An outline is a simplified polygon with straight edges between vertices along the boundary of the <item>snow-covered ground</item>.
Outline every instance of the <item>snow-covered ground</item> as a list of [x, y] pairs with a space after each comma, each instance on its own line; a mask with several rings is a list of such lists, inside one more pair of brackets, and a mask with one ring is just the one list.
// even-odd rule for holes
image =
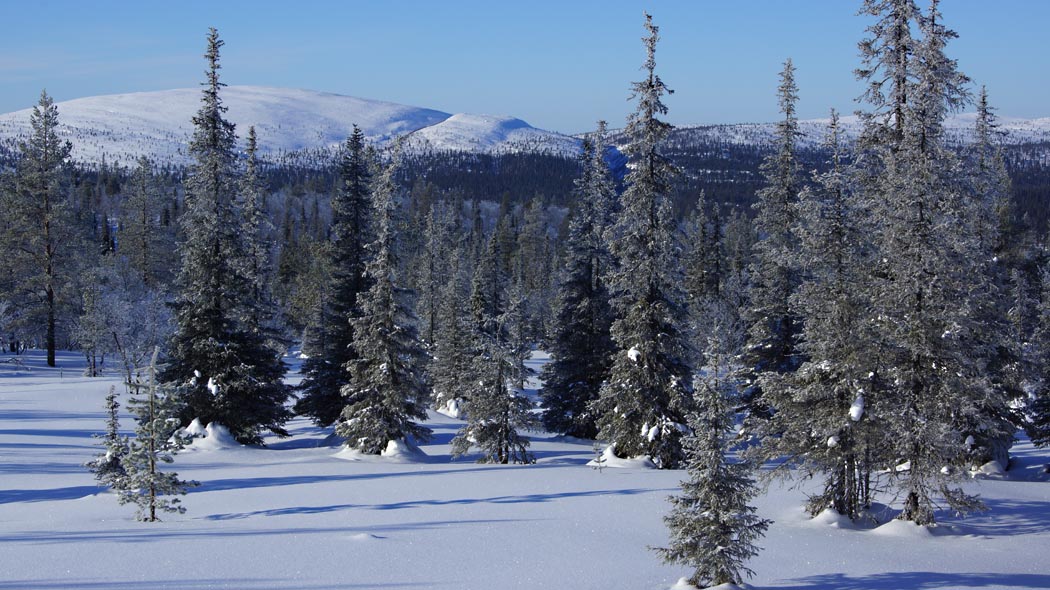
[[[11, 355], [0, 354], [0, 589], [340, 589], [363, 588], [534, 589], [669, 589], [687, 570], [663, 565], [646, 546], [666, 543], [662, 516], [683, 472], [585, 466], [595, 455], [591, 443], [532, 432], [536, 466], [496, 466], [449, 460], [449, 442], [461, 422], [431, 413], [434, 440], [419, 447], [426, 457], [350, 458], [324, 443], [328, 433], [300, 419], [291, 423], [291, 439], [269, 439], [267, 449], [231, 446], [219, 433], [177, 456], [173, 470], [202, 484], [183, 499], [188, 512], [154, 524], [135, 522], [132, 509], [99, 488], [82, 464], [97, 452], [91, 435], [104, 428], [103, 397], [118, 378], [81, 378], [77, 355], [60, 355], [61, 369], [45, 368], [41, 352], [29, 352], [26, 368], [5, 362]], [[757, 501], [762, 517], [774, 519], [760, 556], [750, 564], [757, 571], [754, 587], [818, 590], [1050, 588], [1050, 477], [1041, 471], [1050, 454], [1022, 442], [1014, 450], [1017, 460], [1007, 479], [974, 482], [992, 512], [964, 519], [940, 513], [942, 525], [930, 531], [896, 521], [876, 528], [854, 528], [827, 514], [810, 521], [801, 510], [804, 490], [775, 485]]]

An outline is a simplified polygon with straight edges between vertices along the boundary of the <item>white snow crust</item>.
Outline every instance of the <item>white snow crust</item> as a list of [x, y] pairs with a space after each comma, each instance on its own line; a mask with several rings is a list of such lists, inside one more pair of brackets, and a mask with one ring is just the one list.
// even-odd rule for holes
[[[43, 351], [31, 351], [23, 357], [30, 370], [10, 370], [0, 362], [0, 564], [5, 588], [93, 590], [104, 588], [283, 590], [363, 588], [454, 588], [458, 590], [607, 589], [667, 589], [692, 572], [687, 567], [664, 565], [648, 547], [667, 547], [668, 533], [662, 519], [685, 471], [646, 469], [645, 460], [617, 469], [592, 469], [593, 442], [529, 431], [538, 464], [526, 466], [478, 465], [468, 458], [451, 461], [449, 441], [464, 422], [431, 412], [426, 424], [434, 430], [433, 441], [420, 445], [428, 460], [402, 463], [385, 457], [355, 461], [335, 459], [330, 433], [299, 417], [288, 424], [291, 438], [265, 437], [266, 447], [220, 445], [207, 452], [182, 452], [162, 468], [202, 483], [182, 498], [186, 514], [164, 514], [160, 523], [136, 523], [131, 506], [120, 506], [81, 465], [101, 451], [90, 435], [105, 431], [103, 402], [111, 384], [122, 388], [119, 374], [95, 379], [80, 376], [84, 358], [76, 353], [59, 353], [59, 368], [47, 368]], [[1050, 451], [1036, 448], [1020, 432], [1004, 477], [962, 483], [967, 490], [980, 493], [992, 510], [962, 519], [943, 509], [933, 529], [894, 520], [900, 504], [872, 512], [883, 526], [855, 526], [829, 513], [810, 519], [801, 508], [807, 495], [823, 491], [820, 478], [773, 483], [753, 502], [761, 517], [773, 520], [759, 555], [747, 564], [755, 571], [754, 588], [897, 590], [905, 588], [1013, 589], [1050, 588], [1045, 556], [1050, 552], [1050, 474], [1043, 473]], [[217, 424], [193, 445], [226, 440]], [[122, 432], [132, 434], [133, 419], [122, 412]], [[606, 453], [609, 468], [618, 463]]]

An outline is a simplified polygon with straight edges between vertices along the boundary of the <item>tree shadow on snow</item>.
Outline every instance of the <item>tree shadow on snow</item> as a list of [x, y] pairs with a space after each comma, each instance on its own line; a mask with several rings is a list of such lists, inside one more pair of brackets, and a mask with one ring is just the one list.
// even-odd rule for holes
[[33, 502], [67, 500], [79, 499], [99, 493], [101, 488], [94, 486], [77, 486], [48, 489], [16, 489], [0, 490], [0, 504], [23, 502]]
[[[299, 506], [239, 513], [216, 514], [204, 517], [208, 520], [235, 520], [262, 516], [267, 517], [327, 513], [348, 510], [398, 510], [422, 507], [488, 504], [513, 504], [544, 503], [556, 500], [597, 496], [612, 496], [635, 495], [653, 492], [666, 492], [670, 490], [647, 489], [636, 489], [599, 490], [572, 492], [502, 496], [483, 498], [464, 498], [433, 500], [421, 500], [379, 504], [342, 504], [322, 506]], [[477, 521], [456, 521], [460, 522], [479, 522]]]
[[1011, 573], [957, 573], [935, 572], [888, 572], [864, 576], [853, 576], [839, 573], [814, 576], [796, 579], [801, 584], [789, 586], [777, 586], [782, 590], [891, 590], [910, 589], [917, 590], [1003, 587], [1041, 589], [1050, 588], [1050, 575]]
[[205, 579], [196, 580], [181, 578], [176, 582], [168, 579], [149, 582], [141, 581], [87, 580], [54, 579], [46, 580], [0, 581], [0, 590], [124, 590], [137, 590], [143, 588], [177, 588], [181, 590], [201, 590], [217, 588], [238, 588], [243, 590], [281, 588], [292, 590], [333, 590], [379, 588], [408, 588], [433, 587], [433, 582], [420, 583], [404, 582], [383, 582], [356, 584], [343, 582], [335, 583], [313, 583], [291, 580], [237, 578]]
[[[950, 521], [946, 518], [940, 518], [941, 522], [950, 523], [950, 526], [933, 528], [934, 535], [973, 535], [986, 537], [1005, 536], [1012, 536], [1024, 534], [1050, 534], [1050, 501], [1031, 501], [1007, 499], [983, 499], [989, 511]], [[1046, 587], [1050, 588], [1050, 583]]]
[[[340, 534], [353, 535], [364, 533], [374, 535], [447, 528], [453, 526], [524, 522], [531, 519], [479, 519], [475, 520], [450, 520], [339, 527], [297, 527], [262, 529], [203, 529], [195, 527], [162, 529], [152, 527], [131, 529], [64, 531], [49, 530], [43, 531], [20, 531], [0, 536], [0, 543], [37, 544], [56, 544], [90, 542], [131, 543], [155, 542], [176, 539], [195, 539], [205, 535], [212, 538], [271, 537], [287, 536], [294, 537], [313, 534], [336, 535]], [[193, 521], [182, 521], [179, 525], [191, 525]], [[20, 588], [24, 586], [10, 586]]]

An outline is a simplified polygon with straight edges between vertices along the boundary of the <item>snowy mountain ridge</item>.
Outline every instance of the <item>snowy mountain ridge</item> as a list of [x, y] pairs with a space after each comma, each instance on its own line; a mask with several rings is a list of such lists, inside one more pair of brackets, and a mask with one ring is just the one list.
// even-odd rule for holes
[[[431, 109], [310, 90], [251, 86], [228, 86], [222, 92], [229, 119], [236, 124], [238, 135], [243, 137], [250, 125], [255, 125], [262, 158], [274, 160], [293, 152], [335, 150], [348, 136], [354, 123], [361, 127], [368, 140], [382, 145], [399, 135], [407, 135], [406, 148], [409, 152], [540, 153], [569, 157], [578, 153], [580, 138], [535, 128], [522, 120], [508, 116], [448, 113]], [[142, 155], [160, 163], [189, 164], [188, 145], [192, 132], [192, 118], [200, 103], [200, 90], [191, 88], [81, 98], [57, 103], [62, 132], [73, 142], [73, 159], [93, 165], [103, 161], [131, 165]], [[777, 123], [743, 123], [676, 127], [672, 140], [687, 144], [716, 142], [731, 145], [766, 145], [773, 140]], [[1050, 142], [1050, 117], [1031, 119], [1000, 117], [1004, 143]], [[28, 135], [31, 108], [0, 115], [0, 141], [14, 142]], [[954, 114], [946, 123], [950, 139], [964, 144], [972, 140], [975, 113]], [[825, 137], [827, 118], [799, 121], [804, 145], [818, 145]], [[847, 139], [859, 135], [860, 123], [856, 116], [844, 116], [839, 120]], [[620, 144], [624, 139], [613, 131], [613, 143]]]
[[[255, 125], [261, 156], [274, 158], [286, 153], [307, 150], [331, 150], [342, 144], [356, 123], [369, 141], [384, 144], [399, 135], [408, 135], [409, 150], [458, 151], [493, 153], [542, 150], [566, 156], [578, 151], [578, 139], [532, 127], [525, 122], [511, 117], [447, 113], [436, 110], [309, 90], [248, 86], [229, 86], [222, 91], [229, 118], [236, 126], [238, 135], [244, 137], [249, 126]], [[161, 163], [189, 164], [188, 144], [192, 134], [192, 119], [200, 104], [200, 89], [171, 90], [87, 97], [57, 103], [62, 132], [73, 142], [73, 158], [79, 162], [132, 164], [143, 154]], [[28, 133], [31, 108], [0, 115], [0, 140], [17, 140]]]

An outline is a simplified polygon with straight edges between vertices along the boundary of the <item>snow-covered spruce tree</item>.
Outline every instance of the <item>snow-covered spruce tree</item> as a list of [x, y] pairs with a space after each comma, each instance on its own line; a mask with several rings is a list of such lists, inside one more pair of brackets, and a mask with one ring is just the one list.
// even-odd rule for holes
[[609, 258], [604, 237], [607, 216], [602, 213], [615, 196], [604, 156], [605, 143], [604, 122], [599, 122], [599, 132], [584, 141], [581, 156], [582, 175], [576, 180], [573, 201], [575, 205], [565, 241], [565, 261], [558, 284], [552, 333], [548, 347], [552, 360], [543, 368], [542, 423], [548, 431], [589, 439], [597, 435], [596, 417], [589, 409], [607, 375], [614, 346], [610, 334], [612, 318], [608, 291], [602, 273]]
[[400, 286], [396, 228], [397, 188], [394, 176], [400, 163], [400, 143], [394, 147], [390, 162], [376, 182], [372, 193], [373, 217], [375, 221], [375, 239], [367, 248], [370, 258], [365, 269], [365, 278], [371, 286], [358, 299], [359, 311], [353, 319], [353, 346], [358, 356], [347, 363], [351, 380], [341, 389], [345, 404], [335, 431], [346, 439], [347, 446], [367, 454], [380, 454], [392, 442], [414, 440], [427, 441], [431, 430], [412, 421], [426, 419], [426, 404], [429, 398], [429, 390], [425, 378], [425, 355], [415, 327], [416, 319], [411, 307], [411, 292]]
[[136, 519], [153, 523], [158, 520], [157, 512], [184, 513], [185, 509], [178, 498], [169, 497], [186, 494], [187, 488], [197, 486], [198, 482], [180, 480], [175, 472], [160, 471], [160, 463], [173, 463], [173, 455], [184, 447], [184, 439], [179, 435], [178, 400], [172, 391], [157, 383], [156, 370], [158, 351], [155, 350], [149, 367], [138, 370], [138, 376], [129, 386], [137, 392], [138, 397], [132, 398], [128, 405], [137, 418], [136, 436], [130, 442], [128, 451], [122, 462], [127, 474], [121, 479], [118, 491], [119, 504], [131, 503], [137, 506]]
[[127, 436], [121, 435], [119, 431], [119, 405], [115, 386], [111, 386], [105, 401], [105, 407], [107, 416], [106, 431], [104, 435], [94, 435], [98, 440], [104, 451], [85, 464], [93, 473], [96, 479], [101, 485], [108, 486], [115, 490], [124, 487], [127, 474], [124, 463], [130, 449], [130, 444]]
[[790, 300], [789, 313], [803, 322], [798, 350], [808, 359], [793, 373], [766, 372], [758, 379], [766, 400], [776, 411], [766, 420], [755, 424], [762, 446], [750, 448], [751, 457], [764, 460], [786, 458], [781, 467], [798, 466], [806, 475], [824, 476], [824, 489], [810, 498], [807, 508], [813, 516], [828, 507], [855, 520], [870, 502], [871, 449], [868, 443], [879, 433], [878, 405], [869, 385], [870, 362], [865, 292], [857, 288], [866, 265], [864, 232], [858, 221], [866, 217], [856, 206], [850, 190], [837, 114], [832, 110], [825, 147], [831, 154], [828, 171], [815, 177], [815, 183], [802, 191], [798, 205], [798, 220], [792, 231], [798, 240], [796, 259], [803, 280]]
[[238, 186], [234, 126], [227, 120], [219, 92], [224, 85], [219, 81], [219, 51], [223, 44], [214, 28], [209, 31], [206, 57], [209, 66], [200, 108], [193, 120], [195, 131], [189, 148], [195, 162], [186, 181], [186, 209], [182, 217], [184, 240], [180, 247], [182, 266], [178, 277], [175, 307], [176, 330], [169, 347], [170, 361], [161, 379], [172, 388], [181, 405], [180, 419], [186, 424], [198, 417], [203, 423], [220, 422], [243, 444], [261, 443], [261, 431], [268, 430], [279, 435], [288, 435], [283, 426], [291, 414], [284, 406], [290, 390], [282, 381], [285, 367], [278, 354], [248, 320], [260, 304], [253, 300], [253, 284], [242, 262], [246, 259], [243, 225], [234, 200]]
[[618, 221], [609, 233], [612, 252], [619, 262], [610, 279], [615, 319], [611, 332], [618, 351], [614, 354], [609, 376], [590, 410], [598, 416], [599, 439], [610, 443], [617, 457], [648, 455], [659, 468], [676, 468], [683, 460], [681, 438], [687, 427], [684, 420], [692, 407], [691, 348], [686, 330], [686, 313], [677, 229], [671, 210], [670, 193], [675, 167], [661, 154], [659, 145], [671, 126], [656, 117], [667, 113], [661, 97], [670, 91], [655, 72], [655, 51], [659, 31], [646, 13], [646, 79], [632, 85], [638, 105], [627, 124], [629, 168]]
[[462, 399], [471, 385], [473, 360], [476, 356], [475, 343], [473, 337], [473, 323], [469, 302], [471, 278], [468, 270], [469, 262], [463, 258], [469, 243], [465, 242], [456, 247], [452, 252], [450, 273], [441, 289], [433, 353], [429, 371], [433, 385], [434, 407], [454, 415], [460, 415]]
[[522, 323], [522, 307], [504, 293], [506, 278], [498, 259], [501, 253], [500, 239], [494, 233], [475, 272], [471, 297], [473, 319], [472, 338], [475, 353], [462, 392], [468, 421], [452, 440], [452, 457], [458, 457], [468, 453], [474, 445], [483, 451], [478, 463], [531, 463], [535, 460], [527, 450], [530, 443], [518, 430], [535, 427], [536, 419], [532, 412], [532, 403], [515, 385], [521, 382], [522, 352], [514, 344], [510, 327]]
[[274, 322], [277, 311], [270, 288], [271, 253], [270, 248], [273, 225], [266, 213], [266, 191], [259, 171], [257, 138], [254, 125], [248, 131], [245, 154], [246, 158], [246, 165], [240, 188], [241, 206], [241, 216], [243, 220], [244, 252], [244, 269], [250, 285], [252, 306], [247, 319], [248, 324], [254, 331], [266, 331], [270, 337], [275, 337]]
[[750, 324], [749, 339], [745, 350], [743, 372], [745, 379], [744, 399], [748, 406], [748, 424], [768, 418], [775, 410], [764, 397], [759, 377], [767, 373], [786, 373], [794, 371], [800, 363], [796, 342], [799, 327], [788, 302], [798, 286], [798, 275], [793, 253], [797, 243], [794, 233], [798, 197], [801, 187], [796, 146], [800, 133], [795, 112], [798, 95], [794, 77], [795, 69], [790, 58], [784, 64], [778, 88], [778, 102], [783, 118], [777, 125], [774, 153], [767, 157], [761, 166], [765, 187], [758, 191], [754, 224], [760, 239], [754, 246], [750, 270], [750, 303], [746, 316]]
[[[965, 78], [943, 52], [945, 43], [955, 35], [939, 24], [936, 1], [924, 17], [911, 0], [866, 0], [863, 11], [878, 19], [869, 30], [872, 37], [860, 44], [864, 63], [857, 76], [870, 85], [865, 97], [874, 111], [861, 115], [865, 125], [858, 158], [861, 198], [877, 223], [873, 235], [875, 254], [867, 280], [873, 341], [871, 386], [886, 408], [881, 448], [898, 466], [890, 465], [893, 485], [906, 497], [900, 518], [924, 525], [934, 523], [934, 494], [941, 495], [955, 510], [966, 511], [980, 506], [975, 498], [949, 486], [964, 475], [967, 466], [966, 437], [976, 429], [999, 429], [999, 424], [979, 420], [983, 407], [999, 407], [1002, 398], [987, 376], [988, 348], [983, 338], [977, 295], [988, 288], [983, 266], [991, 257], [976, 240], [973, 208], [966, 206], [965, 172], [955, 154], [945, 146], [943, 123], [948, 112], [966, 103]], [[921, 42], [911, 35], [915, 28], [922, 29]]]
[[[721, 219], [717, 204], [708, 204], [705, 193], [701, 192], [694, 212], [687, 225], [688, 247], [685, 266], [685, 288], [689, 298], [690, 306], [701, 308], [708, 299], [718, 295], [727, 270], [721, 250]], [[698, 317], [693, 309], [691, 316]]]
[[1041, 295], [1038, 305], [1037, 323], [1032, 338], [1032, 353], [1038, 373], [1035, 380], [1036, 387], [1027, 405], [1027, 420], [1026, 429], [1033, 443], [1040, 447], [1050, 446], [1050, 267], [1044, 266], [1041, 273]]
[[420, 317], [421, 338], [428, 347], [433, 348], [436, 342], [442, 305], [442, 289], [449, 277], [450, 270], [454, 263], [452, 256], [458, 234], [459, 214], [453, 210], [450, 203], [442, 201], [433, 201], [426, 216], [422, 234], [422, 245], [414, 283], [418, 294], [417, 312]]
[[321, 301], [314, 320], [307, 329], [304, 351], [309, 356], [303, 365], [303, 381], [299, 388], [301, 393], [294, 409], [297, 413], [311, 417], [318, 425], [327, 426], [337, 422], [345, 404], [341, 392], [350, 379], [345, 365], [358, 356], [353, 344], [353, 328], [350, 321], [358, 311], [358, 297], [370, 286], [364, 272], [367, 259], [366, 247], [372, 240], [372, 208], [370, 192], [371, 177], [363, 132], [355, 125], [341, 154], [339, 184], [332, 201], [331, 254], [331, 284], [327, 290], [330, 299]]
[[58, 291], [63, 282], [62, 273], [66, 261], [65, 252], [71, 245], [69, 238], [71, 222], [65, 200], [63, 181], [72, 145], [58, 135], [58, 108], [46, 91], [42, 91], [39, 101], [30, 115], [31, 131], [27, 139], [19, 144], [20, 158], [17, 163], [15, 189], [15, 206], [4, 213], [15, 218], [15, 254], [28, 253], [28, 274], [23, 280], [32, 300], [36, 300], [39, 293], [43, 293], [43, 309], [48, 366], [56, 367], [56, 322], [60, 303]]
[[119, 237], [119, 253], [127, 258], [147, 287], [154, 287], [160, 280], [161, 239], [162, 233], [159, 226], [159, 212], [158, 193], [156, 188], [150, 160], [143, 155], [139, 160], [130, 180], [125, 186], [126, 198], [121, 210], [121, 221], [118, 233]]
[[670, 531], [670, 547], [657, 549], [666, 563], [679, 564], [695, 568], [688, 582], [697, 587], [725, 584], [739, 584], [744, 576], [751, 577], [754, 573], [743, 564], [758, 553], [757, 541], [763, 536], [771, 522], [757, 516], [755, 507], [749, 505], [758, 491], [747, 463], [733, 461], [727, 456], [729, 436], [733, 426], [731, 397], [735, 398], [736, 388], [729, 371], [730, 353], [741, 345], [743, 331], [732, 310], [718, 297], [709, 300], [709, 307], [704, 314], [709, 321], [705, 328], [705, 355], [708, 364], [696, 378], [696, 411], [690, 414], [689, 423], [692, 433], [684, 439], [688, 472], [688, 479], [681, 482], [681, 494], [670, 498], [673, 508], [664, 520]]

